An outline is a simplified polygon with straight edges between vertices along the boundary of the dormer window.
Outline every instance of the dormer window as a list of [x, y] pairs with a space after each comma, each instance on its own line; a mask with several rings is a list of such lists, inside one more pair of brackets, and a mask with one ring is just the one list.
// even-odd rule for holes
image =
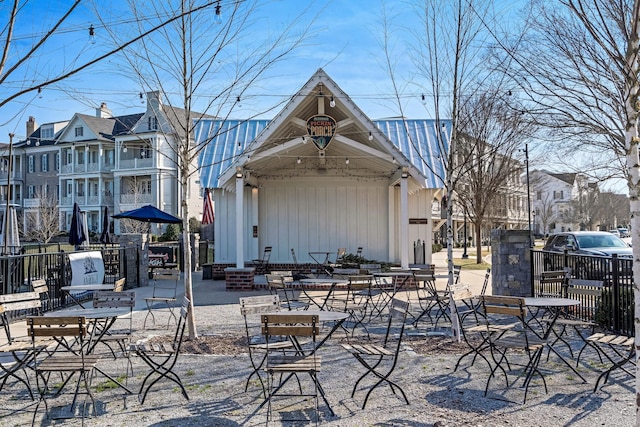
[[148, 117], [148, 129], [151, 130], [157, 130], [158, 126], [157, 118], [155, 116], [152, 116]]
[[75, 127], [75, 136], [78, 137], [82, 137], [83, 135], [83, 127], [81, 126], [77, 126], [79, 127]]

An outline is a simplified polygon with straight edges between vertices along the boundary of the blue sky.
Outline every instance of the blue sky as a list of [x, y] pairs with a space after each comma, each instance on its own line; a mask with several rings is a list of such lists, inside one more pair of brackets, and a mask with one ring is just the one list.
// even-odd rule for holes
[[[419, 27], [416, 14], [403, 1], [383, 0], [259, 0], [252, 28], [252, 37], [259, 38], [273, 32], [305, 11], [304, 19], [298, 20], [300, 27], [310, 24], [310, 37], [300, 49], [268, 72], [270, 78], [247, 92], [246, 100], [233, 115], [238, 118], [246, 117], [292, 95], [309, 79], [318, 68], [322, 67], [371, 119], [399, 116], [399, 112], [392, 100], [393, 92], [389, 78], [381, 63], [381, 21], [383, 6], [394, 23], [394, 53], [404, 76], [410, 75], [412, 68], [407, 32], [400, 27]], [[95, 114], [95, 109], [104, 101], [116, 116], [143, 111], [144, 107], [137, 94], [147, 90], [133, 78], [126, 76], [132, 74], [119, 57], [115, 56], [59, 84], [44, 88], [41, 94], [31, 93], [0, 109], [0, 141], [6, 141], [8, 133], [15, 133], [18, 139], [25, 137], [25, 123], [29, 116], [34, 116], [38, 124], [71, 119], [73, 113]], [[95, 16], [88, 2], [80, 7], [65, 26], [62, 34], [47, 51], [28, 71], [36, 76], [54, 74], [56, 65], [71, 66], [77, 58], [83, 59], [97, 56], [109, 46], [106, 30]], [[42, 31], [43, 25], [50, 24], [64, 9], [60, 2], [34, 0], [26, 6], [32, 8], [28, 19], [20, 22], [17, 33], [26, 48], [29, 44], [28, 35]], [[105, 25], [117, 32], [123, 33], [131, 26], [127, 3], [123, 0], [103, 0], [98, 4], [108, 12], [101, 15]], [[405, 114], [410, 118], [432, 118], [429, 96], [422, 102], [420, 89], [403, 87], [406, 105]], [[96, 44], [90, 44], [87, 29], [91, 25], [95, 26]], [[271, 119], [280, 109], [259, 116]], [[517, 2], [507, 2], [509, 11], [515, 11]], [[231, 0], [221, 0], [223, 20], [225, 18], [225, 4]], [[5, 5], [0, 7], [0, 20], [5, 17]]]
[[[254, 96], [252, 102], [267, 105], [293, 94], [321, 67], [349, 94], [365, 113], [372, 118], [396, 116], [397, 112], [389, 104], [390, 88], [387, 75], [377, 61], [381, 48], [379, 40], [380, 0], [338, 0], [307, 2], [288, 0], [263, 1], [254, 31], [260, 32], [260, 26], [264, 27], [265, 33], [289, 21], [312, 3], [317, 5], [312, 13], [318, 12], [319, 18], [310, 22], [312, 36], [301, 49], [270, 71], [269, 83], [248, 92]], [[19, 139], [25, 136], [25, 123], [29, 116], [34, 116], [39, 124], [70, 119], [75, 112], [92, 115], [101, 102], [106, 102], [115, 115], [141, 112], [144, 108], [137, 94], [144, 89], [132, 79], [125, 77], [126, 71], [118, 72], [118, 58], [114, 57], [104, 64], [98, 64], [58, 85], [44, 88], [41, 94], [29, 94], [1, 108], [0, 141], [7, 141], [10, 131]], [[44, 56], [38, 59], [30, 70], [35, 75], [43, 75], [54, 68], [53, 63], [63, 63], [69, 68], [76, 57], [83, 58], [97, 55], [105, 47], [102, 43], [105, 32], [87, 7], [79, 10], [65, 27], [65, 31]], [[61, 9], [58, 2], [40, 0], [32, 3], [34, 18], [30, 21], [22, 22], [18, 28], [19, 44], [29, 45], [28, 35], [41, 32], [43, 23], [52, 22], [45, 17], [59, 16]], [[122, 1], [110, 1], [112, 16], [103, 16], [104, 20], [117, 19], [125, 14], [126, 7]], [[423, 106], [418, 101], [412, 110], [411, 118], [426, 118]], [[96, 27], [96, 44], [90, 44], [87, 29], [91, 24]], [[256, 107], [249, 109], [248, 101], [243, 107], [248, 111], [255, 111]], [[278, 111], [273, 111], [262, 118], [271, 118]], [[389, 2], [397, 11], [399, 2]], [[241, 108], [235, 115], [241, 115]]]
[[[270, 77], [249, 91], [233, 117], [246, 117], [292, 95], [309, 79], [318, 68], [322, 67], [371, 119], [397, 117], [399, 113], [392, 100], [393, 92], [389, 77], [380, 63], [382, 53], [381, 36], [382, 7], [393, 19], [394, 50], [399, 68], [405, 77], [412, 73], [411, 53], [407, 27], [419, 28], [418, 17], [402, 0], [260, 0], [258, 9], [253, 17], [252, 36], [258, 38], [273, 32], [309, 8], [298, 25], [311, 24], [310, 37], [303, 47], [268, 72]], [[13, 132], [18, 140], [25, 137], [25, 123], [29, 116], [34, 116], [38, 124], [70, 119], [74, 113], [95, 114], [95, 109], [104, 101], [116, 116], [140, 112], [146, 108], [137, 94], [145, 90], [122, 64], [122, 59], [117, 56], [57, 85], [44, 88], [41, 94], [32, 93], [0, 108], [0, 141], [8, 141], [8, 134]], [[28, 72], [35, 76], [55, 73], [56, 66], [70, 67], [80, 58], [95, 57], [108, 47], [106, 30], [95, 16], [89, 4], [83, 4], [65, 26], [63, 32], [41, 57], [30, 66]], [[26, 21], [21, 21], [17, 29], [17, 47], [29, 47], [29, 35], [38, 33], [58, 16], [67, 3], [47, 0], [34, 0], [26, 6], [32, 8]], [[121, 33], [130, 25], [127, 2], [123, 0], [103, 0], [98, 3], [110, 13], [101, 15], [105, 25]], [[407, 118], [432, 119], [428, 94], [425, 102], [421, 100], [421, 90], [412, 85], [400, 88], [405, 96]], [[511, 24], [523, 0], [511, 1], [496, 0], [494, 6], [505, 19], [499, 26]], [[28, 83], [10, 79], [12, 84], [3, 83], [0, 90], [7, 92]], [[88, 33], [90, 24], [96, 27], [96, 44], [90, 43]], [[4, 1], [0, 6], [0, 19], [4, 20], [7, 6]], [[257, 117], [271, 119], [281, 108]], [[222, 19], [226, 18], [224, 4], [230, 0], [222, 0]]]

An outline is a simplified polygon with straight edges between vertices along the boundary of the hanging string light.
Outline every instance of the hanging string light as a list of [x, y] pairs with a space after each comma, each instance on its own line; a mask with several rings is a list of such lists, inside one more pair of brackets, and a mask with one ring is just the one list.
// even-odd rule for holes
[[215, 12], [214, 23], [218, 24], [222, 24], [221, 12], [221, 8], [220, 1], [218, 1], [215, 8]]
[[89, 40], [91, 44], [95, 44], [96, 43], [95, 36], [95, 29], [92, 23], [88, 29], [89, 33]]

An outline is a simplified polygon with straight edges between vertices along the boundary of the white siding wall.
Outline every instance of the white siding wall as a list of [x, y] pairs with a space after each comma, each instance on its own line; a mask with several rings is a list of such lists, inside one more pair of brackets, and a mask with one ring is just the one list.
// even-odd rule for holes
[[336, 252], [339, 247], [346, 247], [348, 253], [355, 253], [358, 246], [362, 246], [366, 257], [372, 259], [385, 259], [388, 245], [387, 187], [387, 180], [363, 182], [348, 179], [324, 180], [320, 182], [316, 180], [297, 179], [289, 182], [265, 182], [259, 192], [260, 217], [263, 222], [259, 231], [260, 252], [265, 245], [273, 245], [273, 250], [271, 260], [275, 262], [291, 262], [290, 248], [295, 248], [299, 262], [311, 262], [308, 251], [327, 251]]
[[[363, 246], [363, 256], [372, 260], [399, 262], [400, 257], [397, 243], [390, 246], [389, 214], [400, 206], [393, 201], [390, 209], [388, 180], [384, 179], [361, 181], [342, 178], [324, 178], [320, 181], [312, 178], [298, 178], [289, 181], [261, 180], [257, 198], [261, 224], [253, 224], [254, 210], [250, 187], [245, 187], [244, 201], [245, 247], [245, 261], [260, 257], [265, 246], [272, 246], [271, 263], [292, 262], [290, 250], [294, 249], [299, 263], [313, 262], [307, 253], [311, 251], [330, 251], [332, 260], [338, 248], [345, 247], [348, 253], [355, 253], [359, 246]], [[215, 235], [216, 263], [235, 263], [235, 194], [217, 188], [212, 194], [216, 208]], [[432, 191], [424, 190], [409, 195], [409, 218], [431, 218]], [[430, 220], [428, 225], [410, 226], [410, 262], [413, 263], [413, 241], [419, 239], [426, 241], [428, 263], [431, 244], [432, 225]], [[259, 225], [258, 238], [252, 236], [252, 225]], [[397, 229], [397, 223], [391, 226], [392, 235]], [[399, 196], [399, 189], [391, 192]]]

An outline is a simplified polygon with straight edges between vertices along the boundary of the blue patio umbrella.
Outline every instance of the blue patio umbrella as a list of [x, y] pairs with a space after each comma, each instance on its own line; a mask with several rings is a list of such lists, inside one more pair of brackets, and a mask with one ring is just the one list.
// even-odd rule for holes
[[110, 222], [109, 217], [109, 211], [107, 206], [105, 206], [103, 216], [103, 223], [102, 232], [99, 241], [104, 244], [110, 244], [112, 243], [109, 231]]
[[142, 207], [111, 216], [117, 219], [130, 219], [152, 223], [163, 223], [180, 224], [182, 223], [182, 219], [162, 211], [151, 205], [147, 205]]
[[84, 225], [81, 214], [79, 205], [76, 203], [74, 203], [73, 212], [71, 222], [71, 226], [69, 232], [69, 244], [76, 246], [76, 248], [82, 244], [87, 238], [84, 232]]

